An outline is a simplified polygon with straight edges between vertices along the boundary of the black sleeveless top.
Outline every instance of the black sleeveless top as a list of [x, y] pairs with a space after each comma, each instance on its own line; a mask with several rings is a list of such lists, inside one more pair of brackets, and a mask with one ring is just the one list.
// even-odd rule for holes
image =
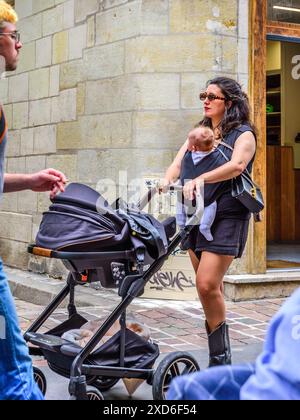
[[[249, 211], [236, 199], [231, 196], [231, 180], [210, 184], [205, 184], [204, 193], [204, 203], [207, 207], [215, 201], [218, 203], [217, 218], [235, 218], [243, 220], [247, 220], [251, 217]], [[231, 161], [232, 151], [224, 145], [219, 145], [215, 151], [202, 159], [197, 165], [194, 164], [192, 156], [192, 152], [187, 151], [182, 161], [180, 179], [183, 186], [188, 181], [194, 179], [227, 163], [227, 162], [222, 153]], [[223, 141], [233, 148], [237, 139], [244, 133], [250, 131], [255, 135], [253, 129], [248, 125], [241, 125], [241, 126], [233, 130], [224, 137]], [[251, 174], [255, 155], [247, 168]]]

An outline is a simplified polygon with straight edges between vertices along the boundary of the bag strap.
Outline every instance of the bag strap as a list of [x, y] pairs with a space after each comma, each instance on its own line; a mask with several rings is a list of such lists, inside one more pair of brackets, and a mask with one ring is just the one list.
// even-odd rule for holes
[[[257, 188], [259, 188], [259, 187], [253, 180], [250, 173], [249, 172], [247, 167], [243, 173], [244, 176], [248, 177], [249, 181], [251, 181], [253, 185]], [[219, 144], [224, 146], [231, 150], [233, 153], [234, 149], [234, 148], [222, 140]], [[221, 149], [218, 149], [219, 151], [222, 155], [227, 161], [228, 162], [230, 162], [230, 160]]]
[[[249, 172], [246, 167], [246, 170], [241, 174], [247, 177], [256, 188], [259, 188], [259, 186], [253, 181], [251, 176]], [[261, 213], [255, 213], [254, 215], [254, 219], [255, 223], [258, 223], [263, 221], [263, 219], [261, 215]], [[232, 147], [222, 140], [219, 144], [220, 144], [226, 147], [232, 151], [233, 153], [234, 149]], [[221, 149], [218, 148], [219, 151], [223, 156], [227, 162], [230, 162], [230, 160]]]
[[[222, 140], [219, 144], [220, 144], [226, 147], [232, 151], [233, 153], [234, 149], [234, 148]], [[250, 178], [251, 178], [251, 176], [248, 170], [247, 169], [246, 167], [245, 171]], [[224, 152], [223, 155], [224, 156], [225, 156]], [[228, 157], [227, 160], [229, 161]], [[221, 152], [222, 154], [222, 151]]]

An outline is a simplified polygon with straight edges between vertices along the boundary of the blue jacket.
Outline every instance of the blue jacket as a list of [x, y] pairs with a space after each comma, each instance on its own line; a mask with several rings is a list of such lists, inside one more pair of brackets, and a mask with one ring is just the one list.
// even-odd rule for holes
[[1, 106], [0, 107], [0, 199], [3, 192], [4, 178], [4, 169], [5, 163], [4, 161], [6, 144], [7, 140], [7, 125], [4, 113]]
[[255, 372], [241, 389], [241, 399], [246, 400], [300, 400], [300, 288], [283, 306], [273, 319], [270, 325], [262, 355], [257, 359]]

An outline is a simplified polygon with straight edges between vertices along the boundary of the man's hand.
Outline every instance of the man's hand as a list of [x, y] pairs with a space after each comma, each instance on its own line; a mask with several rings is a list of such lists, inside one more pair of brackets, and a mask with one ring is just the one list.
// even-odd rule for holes
[[64, 193], [65, 187], [66, 182], [67, 184], [67, 179], [63, 173], [54, 169], [47, 169], [31, 175], [30, 174], [29, 187], [33, 192], [43, 192], [50, 191], [50, 198], [52, 199], [56, 196], [59, 191]]

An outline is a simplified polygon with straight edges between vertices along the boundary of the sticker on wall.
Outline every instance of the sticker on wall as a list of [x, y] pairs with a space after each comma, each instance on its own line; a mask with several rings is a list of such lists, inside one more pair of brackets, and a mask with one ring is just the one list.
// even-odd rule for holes
[[300, 55], [297, 55], [292, 58], [292, 64], [296, 64], [295, 65], [292, 69], [292, 78], [295, 80], [299, 80], [300, 78]]

